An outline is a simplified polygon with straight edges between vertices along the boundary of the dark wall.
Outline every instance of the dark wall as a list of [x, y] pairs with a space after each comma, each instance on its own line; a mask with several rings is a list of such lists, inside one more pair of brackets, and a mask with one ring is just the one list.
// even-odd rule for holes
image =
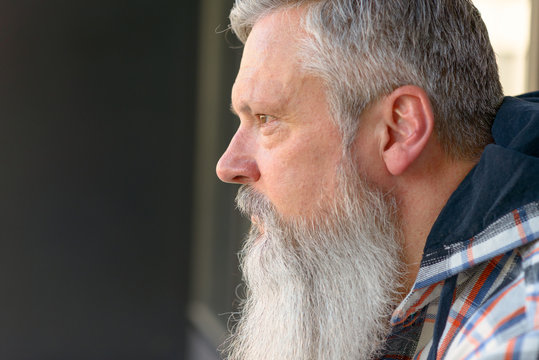
[[189, 244], [191, 232], [191, 208], [196, 58], [197, 1], [90, 0], [0, 0], [0, 359], [182, 359]]

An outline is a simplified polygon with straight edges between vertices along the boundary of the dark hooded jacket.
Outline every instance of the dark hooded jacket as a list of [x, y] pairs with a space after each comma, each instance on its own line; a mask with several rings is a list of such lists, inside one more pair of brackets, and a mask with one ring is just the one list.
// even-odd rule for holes
[[539, 142], [539, 91], [516, 97], [506, 97], [496, 115], [492, 129], [494, 143], [486, 147], [478, 163], [470, 172], [451, 196], [435, 222], [427, 239], [419, 272], [412, 290], [392, 314], [392, 334], [388, 337], [384, 359], [503, 359], [508, 358], [539, 359]]

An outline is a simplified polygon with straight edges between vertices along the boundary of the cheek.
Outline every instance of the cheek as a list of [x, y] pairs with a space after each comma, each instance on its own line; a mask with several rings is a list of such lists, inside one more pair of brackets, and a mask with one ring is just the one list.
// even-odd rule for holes
[[292, 147], [264, 153], [259, 158], [259, 166], [262, 176], [258, 182], [262, 192], [266, 194], [282, 215], [294, 215], [307, 214], [317, 204], [319, 200], [330, 195], [335, 186], [335, 180], [336, 168], [340, 158], [340, 150], [327, 146], [320, 146], [325, 142], [303, 141]]

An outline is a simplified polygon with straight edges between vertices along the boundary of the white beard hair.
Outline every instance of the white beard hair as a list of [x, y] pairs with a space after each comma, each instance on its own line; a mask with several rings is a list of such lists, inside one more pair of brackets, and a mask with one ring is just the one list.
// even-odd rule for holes
[[339, 198], [324, 206], [311, 221], [299, 220], [283, 221], [267, 200], [247, 186], [241, 187], [236, 200], [241, 211], [250, 216], [254, 215], [263, 227], [262, 235], [257, 225], [253, 225], [240, 256], [246, 291], [246, 297], [240, 307], [239, 319], [223, 349], [227, 360], [302, 360], [371, 359], [383, 349], [384, 341], [390, 330], [389, 317], [396, 304], [401, 286], [404, 266], [401, 260], [401, 235], [394, 198], [374, 189], [357, 176], [346, 176], [353, 171], [339, 166]]

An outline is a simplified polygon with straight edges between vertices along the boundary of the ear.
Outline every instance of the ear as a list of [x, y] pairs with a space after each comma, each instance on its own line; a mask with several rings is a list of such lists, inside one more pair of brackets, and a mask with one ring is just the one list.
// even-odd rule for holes
[[405, 172], [409, 167], [419, 156], [425, 148], [432, 134], [434, 127], [434, 117], [432, 107], [429, 99], [425, 91], [416, 86], [408, 85], [395, 89], [387, 98], [386, 106], [390, 106], [390, 111], [385, 112], [386, 116], [381, 124], [384, 128], [381, 146], [382, 156], [388, 170], [393, 175], [399, 175]]

